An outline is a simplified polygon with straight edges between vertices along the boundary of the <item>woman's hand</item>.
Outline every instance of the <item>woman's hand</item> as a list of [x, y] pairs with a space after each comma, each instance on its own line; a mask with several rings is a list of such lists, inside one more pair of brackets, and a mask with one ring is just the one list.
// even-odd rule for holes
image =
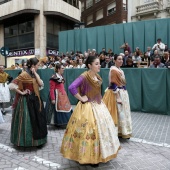
[[77, 99], [83, 103], [87, 102], [88, 100], [87, 96], [85, 95], [86, 96], [82, 96], [78, 93], [75, 95], [74, 95]]
[[27, 89], [23, 91], [22, 90], [21, 95], [23, 95], [30, 94], [30, 90]]
[[35, 68], [32, 68], [31, 70], [34, 75], [36, 74]]
[[86, 95], [81, 97], [82, 98], [81, 101], [82, 102], [84, 103], [88, 101], [88, 99]]
[[55, 100], [52, 100], [51, 103], [54, 104], [55, 104]]

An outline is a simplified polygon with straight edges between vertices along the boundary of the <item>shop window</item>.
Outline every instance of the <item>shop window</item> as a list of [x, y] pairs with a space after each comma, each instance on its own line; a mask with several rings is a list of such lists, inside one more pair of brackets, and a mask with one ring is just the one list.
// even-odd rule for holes
[[116, 6], [115, 8], [109, 9], [108, 12], [108, 16], [111, 15], [116, 12]]
[[100, 9], [100, 10], [96, 12], [96, 21], [102, 18], [103, 18], [103, 9]]
[[84, 10], [84, 2], [82, 2], [81, 5], [81, 12], [85, 11]]
[[3, 4], [10, 1], [12, 0], [0, 0], [0, 4]]
[[19, 26], [19, 34], [22, 34], [32, 32], [34, 31], [34, 22], [32, 21], [27, 21], [29, 22], [20, 23]]
[[47, 48], [51, 48], [56, 49], [60, 48], [58, 46], [58, 35], [59, 31], [63, 31], [67, 30], [71, 29], [69, 30], [73, 29], [73, 24], [69, 23], [70, 22], [65, 22], [65, 20], [57, 19], [52, 17], [48, 17], [47, 20]]
[[11, 50], [25, 48], [34, 48], [34, 20], [30, 20], [30, 21], [23, 22], [19, 21], [18, 20], [16, 24], [10, 25], [8, 22], [8, 25], [5, 25], [4, 23], [4, 45], [8, 47]]
[[53, 20], [50, 18], [48, 18], [47, 23], [47, 33], [49, 33], [53, 34], [53, 29], [54, 31], [53, 26]]
[[78, 5], [79, 1], [80, 0], [62, 0], [69, 4], [77, 8], [79, 7], [79, 3]]
[[91, 15], [87, 17], [87, 25], [91, 24], [92, 22], [93, 24], [93, 15]]
[[126, 4], [123, 4], [123, 8], [126, 12], [127, 8], [126, 10]]
[[116, 2], [113, 2], [107, 6], [107, 14], [108, 16], [111, 15], [116, 12]]
[[93, 0], [86, 0], [86, 9], [91, 8], [89, 7], [93, 6]]

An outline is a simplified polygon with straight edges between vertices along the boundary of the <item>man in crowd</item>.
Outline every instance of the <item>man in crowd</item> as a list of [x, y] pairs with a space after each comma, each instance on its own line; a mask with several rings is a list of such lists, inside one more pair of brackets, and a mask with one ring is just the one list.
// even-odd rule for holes
[[109, 68], [114, 65], [113, 61], [111, 60], [109, 56], [105, 56], [105, 62], [104, 60], [101, 64], [101, 68]]
[[162, 59], [163, 55], [165, 48], [165, 44], [161, 42], [161, 39], [159, 38], [158, 37], [157, 42], [152, 48], [153, 51], [157, 50], [160, 57], [161, 57]]
[[104, 48], [102, 48], [102, 52], [101, 50], [100, 54], [107, 55], [106, 49]]
[[128, 58], [132, 58], [131, 59], [133, 58], [129, 55], [129, 51], [127, 49], [124, 53], [123, 61], [123, 65], [124, 67], [127, 63], [126, 62]]
[[131, 52], [131, 49], [127, 42], [125, 42], [120, 48], [120, 49], [124, 49], [124, 54], [126, 50], [127, 51], [128, 51], [130, 56]]
[[150, 68], [163, 68], [164, 66], [163, 62], [162, 64], [161, 61], [161, 60], [159, 56], [156, 56], [154, 59], [154, 61], [152, 65], [150, 65]]

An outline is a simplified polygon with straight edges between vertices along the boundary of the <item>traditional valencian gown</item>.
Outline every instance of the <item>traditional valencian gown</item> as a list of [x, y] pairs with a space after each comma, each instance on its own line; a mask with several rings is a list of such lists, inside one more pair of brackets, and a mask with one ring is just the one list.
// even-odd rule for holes
[[[126, 89], [126, 83], [125, 76], [123, 70], [116, 68], [118, 67], [112, 66], [110, 69], [109, 77], [109, 81], [110, 85], [106, 91], [103, 97], [103, 100], [107, 107], [114, 121], [116, 126], [118, 126], [118, 135], [123, 138], [130, 138], [132, 134], [132, 126], [131, 113], [130, 109], [129, 98], [128, 93]], [[122, 102], [122, 104], [117, 103], [116, 100], [116, 93], [118, 93], [119, 91], [120, 98]]]
[[23, 71], [20, 75], [9, 84], [9, 87], [11, 90], [18, 89], [22, 91], [28, 89], [30, 90], [30, 94], [25, 95], [21, 95], [17, 92], [16, 94], [13, 106], [13, 114], [11, 128], [11, 141], [14, 145], [26, 147], [31, 146], [39, 146], [45, 144], [47, 141], [47, 127], [45, 110], [39, 93], [39, 86], [34, 76], [29, 69], [28, 71]]
[[98, 81], [94, 80], [87, 71], [78, 77], [69, 87], [70, 92], [74, 95], [78, 93], [78, 89], [81, 96], [87, 95], [89, 102], [83, 103], [79, 101], [68, 123], [63, 139], [61, 148], [61, 152], [65, 158], [77, 161], [82, 164], [96, 164], [100, 162], [106, 162], [116, 157], [119, 149], [120, 145], [114, 123], [107, 108], [102, 100], [101, 91], [101, 86], [102, 80], [98, 74], [97, 75]]
[[[68, 122], [70, 118], [72, 111], [72, 107], [69, 100], [66, 92], [64, 88], [64, 80], [62, 76], [57, 73], [51, 77], [50, 80], [50, 91], [49, 96], [47, 100], [46, 105], [47, 120], [47, 124], [53, 124], [58, 126], [63, 125], [67, 125]], [[51, 100], [55, 100], [55, 104], [52, 104]]]

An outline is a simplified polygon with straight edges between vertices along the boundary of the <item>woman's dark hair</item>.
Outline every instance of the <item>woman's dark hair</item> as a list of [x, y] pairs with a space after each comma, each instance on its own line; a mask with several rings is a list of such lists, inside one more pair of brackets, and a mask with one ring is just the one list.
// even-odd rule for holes
[[94, 60], [98, 58], [97, 56], [88, 56], [88, 58], [86, 60], [85, 64], [88, 69], [89, 69], [88, 63], [89, 64], [91, 65], [94, 61]]
[[120, 56], [123, 58], [121, 55], [114, 55], [114, 60], [118, 60], [116, 59]]
[[55, 72], [59, 71], [57, 70], [61, 68], [61, 64], [56, 64], [55, 67]]
[[32, 58], [28, 60], [27, 59], [27, 64], [28, 68], [31, 68], [33, 64], [34, 65], [35, 65], [40, 61], [35, 57], [33, 58]]

